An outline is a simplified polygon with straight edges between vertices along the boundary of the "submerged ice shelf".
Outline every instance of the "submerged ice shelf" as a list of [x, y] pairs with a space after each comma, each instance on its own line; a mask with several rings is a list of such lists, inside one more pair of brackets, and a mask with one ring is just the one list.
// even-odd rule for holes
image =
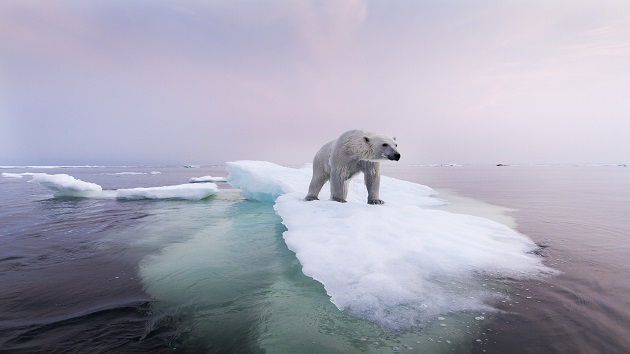
[[[244, 197], [264, 201], [274, 201], [274, 207], [287, 229], [283, 234], [286, 244], [297, 256], [305, 274], [323, 284], [333, 303], [341, 310], [392, 328], [406, 328], [422, 324], [440, 314], [468, 310], [491, 310], [488, 300], [498, 295], [482, 284], [484, 278], [518, 278], [554, 274], [554, 270], [543, 265], [540, 258], [531, 252], [538, 248], [529, 238], [500, 223], [476, 216], [450, 213], [436, 208], [446, 203], [436, 197], [437, 193], [429, 187], [382, 176], [380, 197], [387, 202], [382, 206], [366, 205], [367, 195], [360, 176], [352, 181], [347, 204], [324, 200], [307, 202], [303, 201], [311, 176], [310, 166], [294, 169], [258, 161], [238, 161], [227, 164], [228, 180], [233, 186], [241, 189]], [[327, 184], [322, 190], [322, 198], [330, 190]]]

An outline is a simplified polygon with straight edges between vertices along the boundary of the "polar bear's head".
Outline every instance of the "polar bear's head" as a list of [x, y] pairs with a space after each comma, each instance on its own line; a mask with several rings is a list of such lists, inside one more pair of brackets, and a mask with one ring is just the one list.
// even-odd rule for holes
[[369, 135], [363, 136], [364, 142], [370, 145], [370, 150], [372, 155], [369, 160], [379, 160], [386, 159], [398, 161], [402, 155], [398, 152], [396, 138], [391, 138], [387, 136], [379, 134]]

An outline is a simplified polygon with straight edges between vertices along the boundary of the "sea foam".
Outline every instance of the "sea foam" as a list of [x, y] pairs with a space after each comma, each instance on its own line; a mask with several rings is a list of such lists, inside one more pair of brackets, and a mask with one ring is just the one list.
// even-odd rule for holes
[[[301, 263], [304, 274], [322, 283], [332, 302], [340, 309], [354, 315], [397, 329], [421, 325], [440, 314], [469, 310], [491, 310], [491, 298], [499, 295], [485, 284], [490, 279], [533, 277], [556, 273], [553, 269], [546, 267], [533, 252], [538, 247], [529, 238], [502, 224], [480, 217], [437, 210], [445, 201], [438, 199], [435, 191], [425, 186], [382, 176], [380, 197], [387, 202], [383, 205], [368, 205], [366, 189], [360, 177], [351, 181], [347, 204], [326, 200], [303, 202], [311, 176], [310, 166], [295, 169], [279, 166], [268, 162], [238, 161], [227, 164], [229, 183], [242, 190], [244, 197], [264, 201], [275, 201], [274, 207], [287, 229], [283, 235], [288, 248], [294, 252]], [[328, 183], [322, 190], [321, 197], [329, 193]]]

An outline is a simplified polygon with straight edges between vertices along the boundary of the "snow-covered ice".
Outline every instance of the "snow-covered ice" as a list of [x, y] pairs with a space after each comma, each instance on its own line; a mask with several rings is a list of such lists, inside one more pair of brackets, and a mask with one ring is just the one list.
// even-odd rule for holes
[[3, 176], [1, 177], [10, 178], [15, 178], [17, 179], [22, 178], [25, 176], [32, 176], [35, 174], [33, 173], [9, 173], [5, 172], [1, 174]]
[[209, 176], [195, 177], [191, 178], [188, 183], [198, 183], [217, 182], [225, 182], [227, 178], [223, 177], [215, 177], [208, 175]]
[[170, 199], [201, 200], [218, 193], [218, 187], [214, 183], [194, 184], [185, 184], [159, 187], [137, 188], [110, 190], [103, 190], [101, 186], [97, 184], [83, 181], [66, 174], [56, 174], [34, 173], [31, 182], [38, 183], [53, 191], [56, 197], [73, 197], [132, 200], [141, 199]]
[[103, 194], [103, 190], [101, 186], [97, 184], [88, 182], [84, 182], [66, 174], [54, 174], [54, 175], [42, 173], [35, 173], [30, 182], [36, 182], [46, 187], [54, 192], [56, 196], [73, 197], [98, 197]]
[[118, 189], [116, 195], [116, 199], [175, 199], [200, 200], [219, 193], [216, 184], [208, 183], [201, 185], [192, 185], [188, 184], [158, 187], [142, 188], [122, 189]]
[[229, 183], [242, 190], [243, 197], [264, 201], [275, 201], [274, 207], [287, 229], [283, 234], [286, 244], [296, 255], [302, 265], [304, 274], [322, 283], [334, 304], [340, 309], [357, 316], [377, 322], [392, 328], [404, 328], [420, 324], [445, 313], [466, 310], [489, 310], [488, 300], [497, 295], [491, 289], [481, 286], [481, 279], [491, 276], [497, 279], [508, 277], [531, 277], [554, 274], [554, 270], [543, 265], [540, 258], [531, 252], [538, 248], [529, 238], [500, 223], [476, 216], [446, 212], [437, 208], [445, 203], [436, 197], [436, 192], [429, 187], [382, 176], [380, 194], [386, 205], [366, 205], [367, 193], [360, 177], [351, 182], [348, 203], [339, 203], [328, 200], [329, 186], [325, 185], [320, 194], [321, 201], [303, 202], [311, 176], [310, 165], [300, 169], [283, 167], [268, 162], [252, 161], [238, 161], [227, 164]]

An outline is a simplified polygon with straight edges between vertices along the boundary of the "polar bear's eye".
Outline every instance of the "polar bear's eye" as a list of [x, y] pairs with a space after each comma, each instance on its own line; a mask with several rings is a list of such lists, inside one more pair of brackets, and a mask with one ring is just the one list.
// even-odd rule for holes
[[383, 143], [382, 145], [383, 147], [387, 147], [389, 145], [387, 143]]

